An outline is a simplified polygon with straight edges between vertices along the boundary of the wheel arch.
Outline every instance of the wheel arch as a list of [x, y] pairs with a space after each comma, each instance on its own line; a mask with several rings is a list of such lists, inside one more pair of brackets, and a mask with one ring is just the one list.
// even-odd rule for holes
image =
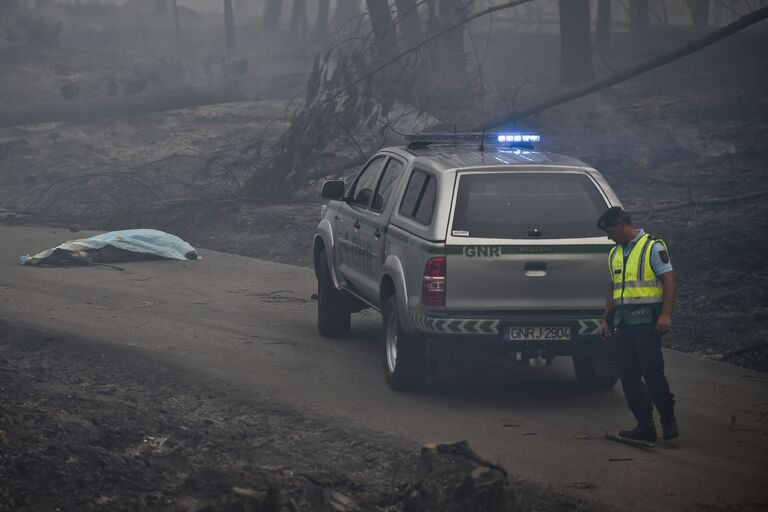
[[313, 265], [316, 278], [319, 278], [319, 271], [320, 255], [324, 252], [327, 259], [328, 268], [331, 270], [331, 276], [335, 287], [338, 289], [340, 286], [334, 265], [333, 254], [334, 238], [331, 223], [326, 219], [322, 219], [317, 228], [313, 241]]
[[382, 310], [384, 303], [389, 297], [394, 296], [396, 301], [401, 328], [409, 334], [415, 334], [408, 310], [408, 295], [404, 269], [402, 264], [398, 258], [394, 255], [389, 255], [385, 260], [382, 271], [382, 276], [379, 287], [379, 297]]

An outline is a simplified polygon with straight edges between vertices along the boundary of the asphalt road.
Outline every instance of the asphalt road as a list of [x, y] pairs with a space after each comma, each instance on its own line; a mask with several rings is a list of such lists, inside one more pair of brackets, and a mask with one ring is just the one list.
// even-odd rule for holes
[[678, 399], [678, 415], [683, 437], [675, 444], [644, 450], [604, 440], [603, 433], [633, 425], [619, 387], [610, 392], [585, 392], [576, 387], [569, 359], [561, 359], [549, 368], [528, 368], [497, 361], [457, 364], [444, 370], [427, 389], [410, 395], [390, 391], [383, 378], [379, 334], [380, 316], [373, 312], [354, 316], [351, 337], [332, 341], [320, 338], [315, 327], [314, 274], [308, 269], [202, 250], [203, 260], [191, 262], [137, 262], [117, 265], [124, 270], [107, 267], [71, 268], [35, 268], [18, 266], [18, 255], [37, 252], [68, 239], [91, 235], [56, 229], [0, 226], [0, 320], [66, 333], [106, 344], [134, 347], [151, 357], [172, 360], [202, 378], [216, 377], [261, 396], [286, 403], [312, 415], [329, 417], [355, 427], [377, 430], [417, 443], [468, 440], [476, 450], [507, 468], [513, 476], [539, 482], [616, 510], [736, 510], [756, 502], [768, 507], [768, 417], [768, 375], [667, 350], [668, 375]]

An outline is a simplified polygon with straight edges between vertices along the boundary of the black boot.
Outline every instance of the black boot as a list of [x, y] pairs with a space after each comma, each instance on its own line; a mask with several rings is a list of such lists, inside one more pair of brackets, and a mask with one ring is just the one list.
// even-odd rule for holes
[[643, 441], [654, 443], [657, 439], [657, 434], [655, 426], [652, 420], [648, 421], [639, 422], [637, 426], [632, 430], [623, 430], [619, 432], [619, 436], [627, 439]]
[[662, 428], [662, 434], [664, 440], [671, 440], [679, 437], [680, 436], [678, 427], [674, 413], [669, 413], [671, 414], [661, 415], [660, 421]]

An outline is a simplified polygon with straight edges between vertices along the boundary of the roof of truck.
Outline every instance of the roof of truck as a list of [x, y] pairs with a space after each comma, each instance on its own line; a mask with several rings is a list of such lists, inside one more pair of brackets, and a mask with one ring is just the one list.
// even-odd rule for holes
[[433, 145], [423, 148], [411, 148], [404, 146], [392, 148], [416, 156], [418, 160], [427, 159], [436, 170], [449, 170], [459, 168], [472, 168], [481, 167], [545, 165], [590, 168], [592, 167], [577, 159], [546, 151], [530, 149], [506, 148], [495, 146], [487, 146], [483, 151], [479, 151], [475, 146], [459, 145]]

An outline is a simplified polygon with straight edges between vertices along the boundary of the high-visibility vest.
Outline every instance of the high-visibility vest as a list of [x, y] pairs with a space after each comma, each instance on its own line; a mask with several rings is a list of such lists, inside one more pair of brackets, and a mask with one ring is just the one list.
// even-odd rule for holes
[[636, 243], [625, 260], [623, 247], [617, 244], [609, 253], [609, 264], [613, 278], [613, 292], [614, 306], [632, 309], [642, 308], [661, 304], [663, 300], [663, 287], [661, 282], [651, 266], [651, 248], [654, 243], [661, 243], [666, 250], [667, 246], [663, 240], [655, 239], [650, 234], [644, 234]]

